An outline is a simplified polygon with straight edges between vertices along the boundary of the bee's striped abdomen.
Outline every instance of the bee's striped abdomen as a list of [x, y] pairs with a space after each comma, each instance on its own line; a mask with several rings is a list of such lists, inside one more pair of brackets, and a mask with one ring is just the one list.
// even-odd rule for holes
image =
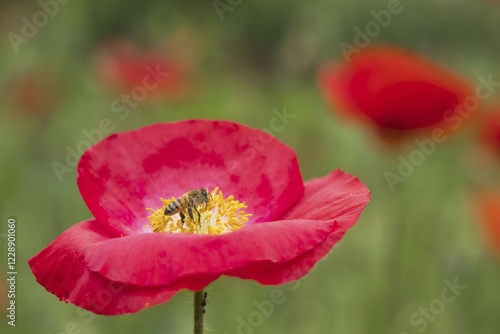
[[209, 202], [211, 197], [208, 192], [206, 188], [199, 189], [193, 190], [175, 199], [170, 203], [167, 206], [164, 211], [164, 214], [170, 216], [174, 215], [178, 213], [180, 216], [182, 224], [187, 214], [193, 221], [199, 220], [201, 216], [198, 210], [198, 206], [203, 205], [207, 206]]
[[166, 207], [164, 214], [167, 215], [173, 215], [179, 212], [183, 209], [184, 204], [182, 200], [181, 202], [181, 198], [178, 198], [176, 199]]

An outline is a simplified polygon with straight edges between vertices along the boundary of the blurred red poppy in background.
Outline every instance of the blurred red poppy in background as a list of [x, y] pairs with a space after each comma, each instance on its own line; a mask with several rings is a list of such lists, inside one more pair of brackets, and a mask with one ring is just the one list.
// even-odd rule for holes
[[491, 190], [489, 191], [483, 191], [479, 196], [480, 223], [482, 224], [485, 234], [487, 237], [493, 250], [500, 256], [500, 192]]
[[479, 140], [480, 144], [488, 150], [494, 156], [500, 158], [500, 107], [498, 107], [492, 111], [493, 112], [485, 113], [484, 112], [479, 129]]
[[176, 58], [156, 50], [145, 50], [136, 45], [124, 40], [114, 40], [105, 44], [97, 53], [95, 59], [95, 66], [100, 79], [111, 94], [129, 93], [138, 88], [144, 88], [143, 91], [147, 92], [147, 96], [135, 98], [141, 100], [148, 98], [165, 99], [176, 99], [184, 97], [189, 92], [190, 86], [190, 71], [187, 64]]
[[56, 74], [47, 70], [43, 70], [39, 68], [33, 68], [20, 73], [16, 73], [12, 76], [7, 92], [9, 96], [13, 110], [17, 114], [21, 114], [25, 116], [45, 115], [53, 111], [57, 106], [60, 101], [61, 91], [62, 86], [60, 79]]
[[382, 134], [390, 137], [402, 135], [414, 130], [423, 130], [438, 126], [446, 129], [450, 127], [451, 119], [458, 111], [457, 107], [469, 96], [474, 95], [468, 84], [456, 75], [411, 52], [393, 47], [377, 46], [364, 49], [350, 58], [350, 62], [341, 62], [323, 67], [319, 73], [319, 83], [326, 99], [334, 107], [338, 107], [344, 114], [368, 121]]

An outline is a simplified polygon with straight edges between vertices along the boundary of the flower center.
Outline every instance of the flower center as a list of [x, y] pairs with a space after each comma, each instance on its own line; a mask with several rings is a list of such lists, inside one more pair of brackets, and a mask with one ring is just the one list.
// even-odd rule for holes
[[225, 198], [219, 188], [215, 188], [211, 193], [205, 193], [207, 201], [200, 201], [196, 199], [203, 198], [198, 191], [192, 191], [178, 198], [165, 199], [161, 198], [163, 205], [160, 209], [146, 209], [152, 213], [148, 218], [151, 227], [153, 232], [164, 233], [212, 234], [217, 235], [234, 231], [242, 227], [248, 220], [251, 214], [247, 214], [242, 210], [247, 208], [245, 202], [240, 202], [231, 195]]

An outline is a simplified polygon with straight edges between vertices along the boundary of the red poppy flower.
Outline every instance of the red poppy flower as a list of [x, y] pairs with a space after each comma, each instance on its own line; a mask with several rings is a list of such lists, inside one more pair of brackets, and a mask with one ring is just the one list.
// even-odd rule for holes
[[[152, 50], [142, 50], [137, 46], [129, 42], [119, 40], [110, 42], [97, 53], [96, 61], [95, 61], [97, 72], [107, 89], [111, 90], [112, 94], [128, 94], [137, 95], [136, 99], [143, 101], [146, 97], [161, 98], [179, 98], [185, 96], [189, 87], [189, 75], [187, 65], [180, 61], [158, 51]], [[139, 92], [140, 87], [145, 88]]]
[[491, 191], [484, 191], [479, 197], [480, 221], [482, 224], [486, 235], [493, 249], [500, 255], [500, 193]]
[[479, 139], [481, 144], [492, 152], [496, 156], [500, 157], [500, 112], [496, 111], [484, 114], [481, 123], [479, 130]]
[[[227, 121], [190, 120], [181, 122], [158, 124], [107, 137], [84, 153], [78, 165], [78, 185], [83, 198], [94, 217], [72, 226], [28, 262], [38, 282], [61, 299], [100, 314], [117, 314], [135, 312], [146, 307], [168, 301], [179, 289], [200, 290], [222, 275], [251, 279], [264, 284], [280, 284], [300, 278], [339, 241], [347, 230], [356, 222], [369, 199], [369, 191], [357, 178], [338, 170], [324, 177], [303, 182], [295, 152], [265, 132]], [[177, 215], [165, 215], [165, 208], [181, 204], [171, 198], [202, 187], [210, 189], [210, 201], [193, 209], [193, 219], [187, 212], [184, 223]]]
[[356, 116], [368, 121], [384, 134], [401, 134], [406, 131], [441, 126], [448, 129], [451, 124], [443, 124], [447, 116], [450, 120], [458, 111], [457, 106], [461, 105], [468, 96], [474, 95], [467, 83], [452, 73], [410, 52], [392, 47], [378, 47], [366, 48], [358, 54], [352, 56], [349, 63], [343, 63], [327, 66], [320, 70], [319, 77], [320, 85], [326, 98], [332, 105], [337, 106], [346, 114]]

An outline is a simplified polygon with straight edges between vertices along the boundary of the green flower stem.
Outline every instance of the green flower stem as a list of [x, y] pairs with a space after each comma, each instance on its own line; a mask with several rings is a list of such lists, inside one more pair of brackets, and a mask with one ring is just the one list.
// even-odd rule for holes
[[203, 334], [203, 324], [204, 304], [203, 305], [204, 298], [204, 292], [205, 291], [201, 290], [194, 293], [194, 334]]

